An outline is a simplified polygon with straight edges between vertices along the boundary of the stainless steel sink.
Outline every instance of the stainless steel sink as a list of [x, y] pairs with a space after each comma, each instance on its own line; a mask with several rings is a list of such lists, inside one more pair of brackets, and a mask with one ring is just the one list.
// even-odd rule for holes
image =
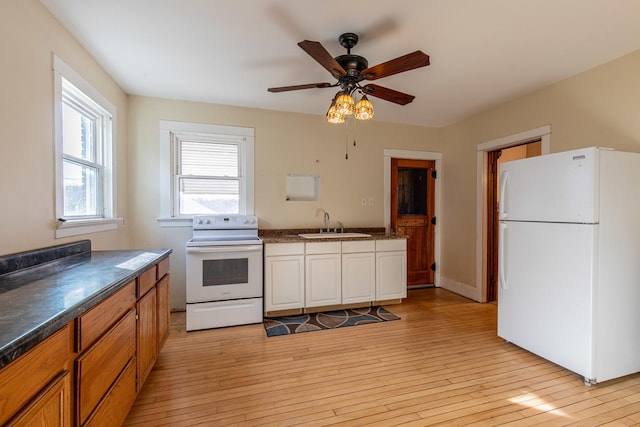
[[371, 234], [359, 233], [352, 233], [346, 232], [348, 233], [332, 232], [323, 232], [321, 233], [314, 233], [298, 234], [298, 236], [307, 239], [313, 239], [336, 238], [358, 238], [371, 237]]

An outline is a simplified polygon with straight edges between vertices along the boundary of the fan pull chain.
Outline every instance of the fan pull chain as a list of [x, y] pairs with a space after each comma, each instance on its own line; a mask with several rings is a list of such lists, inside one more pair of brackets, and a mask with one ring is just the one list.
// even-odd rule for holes
[[356, 120], [354, 116], [353, 123], [354, 136], [353, 143], [354, 148], [356, 145]]
[[345, 159], [348, 160], [348, 139], [348, 120], [345, 120]]

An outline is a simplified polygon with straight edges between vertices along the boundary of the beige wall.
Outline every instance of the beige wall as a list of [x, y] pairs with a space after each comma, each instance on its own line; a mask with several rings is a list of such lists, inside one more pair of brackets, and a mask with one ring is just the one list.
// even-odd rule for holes
[[[481, 300], [476, 244], [482, 237], [477, 225], [477, 144], [551, 124], [551, 152], [596, 145], [640, 152], [640, 51], [441, 129], [387, 124], [378, 119], [358, 127], [357, 147], [349, 146], [349, 160], [344, 159], [345, 140], [344, 127], [326, 125], [324, 117], [139, 97], [128, 97], [37, 0], [5, 0], [0, 15], [0, 68], [0, 127], [3, 131], [3, 154], [0, 158], [0, 255], [89, 237], [95, 249], [118, 249], [130, 247], [170, 247], [175, 250], [172, 260], [173, 285], [172, 306], [179, 307], [184, 301], [184, 244], [191, 234], [189, 227], [162, 228], [155, 219], [159, 213], [159, 119], [255, 127], [255, 177], [256, 185], [255, 210], [263, 228], [318, 227], [323, 223], [317, 212], [320, 207], [330, 212], [333, 220], [340, 220], [348, 226], [383, 226], [383, 152], [384, 148], [442, 152], [441, 284]], [[117, 214], [126, 219], [126, 227], [113, 231], [62, 239], [54, 239], [53, 80], [51, 62], [52, 51], [80, 74], [118, 108], [116, 139]], [[285, 177], [287, 173], [316, 174], [322, 176], [321, 202], [284, 202]], [[375, 198], [375, 207], [361, 207], [362, 196]]]
[[[159, 179], [167, 179], [159, 174], [159, 120], [166, 120], [250, 127], [255, 129], [255, 213], [259, 218], [260, 228], [319, 228], [323, 225], [322, 215], [317, 212], [321, 207], [329, 212], [334, 226], [336, 221], [342, 221], [348, 227], [384, 226], [383, 191], [383, 152], [385, 148], [440, 152], [436, 129], [424, 127], [388, 124], [378, 120], [357, 125], [356, 146], [352, 146], [353, 136], [349, 138], [349, 160], [345, 159], [345, 126], [328, 125], [323, 115], [308, 115], [143, 97], [131, 96], [129, 106], [129, 153], [130, 171], [129, 203], [132, 213], [129, 223], [134, 247], [171, 247], [174, 251], [172, 258], [172, 306], [177, 309], [184, 304], [184, 244], [191, 236], [191, 229], [187, 227], [175, 228], [161, 227], [156, 219], [160, 214]], [[288, 173], [321, 175], [321, 199], [317, 202], [285, 202], [285, 178]], [[360, 200], [364, 197], [374, 197], [375, 207], [363, 207]]]
[[475, 299], [480, 299], [482, 282], [478, 282], [478, 255], [476, 251], [477, 240], [482, 238], [482, 232], [476, 228], [477, 208], [477, 146], [482, 143], [551, 124], [551, 153], [589, 146], [602, 146], [634, 152], [640, 152], [640, 50], [628, 55], [513, 101], [488, 110], [468, 119], [442, 129], [439, 139], [442, 145], [443, 164], [446, 174], [443, 181], [442, 200], [442, 256], [441, 285], [455, 289]]
[[[118, 215], [127, 217], [127, 169], [126, 146], [127, 96], [37, 0], [3, 0], [0, 15], [0, 128], [2, 132], [2, 155], [0, 159], [0, 255], [78, 240], [86, 236], [55, 240], [54, 150], [53, 131], [53, 86], [52, 51], [79, 73], [118, 108], [118, 127], [115, 132], [116, 148], [117, 201]], [[97, 233], [89, 236], [95, 249], [127, 248], [129, 244], [128, 228], [109, 232]]]

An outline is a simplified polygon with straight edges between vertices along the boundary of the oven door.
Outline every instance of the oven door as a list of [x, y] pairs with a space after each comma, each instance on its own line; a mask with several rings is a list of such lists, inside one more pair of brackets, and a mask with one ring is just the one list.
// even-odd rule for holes
[[239, 245], [219, 246], [213, 245], [211, 246], [195, 246], [186, 248], [186, 293], [187, 303], [193, 303], [262, 297], [263, 291], [262, 275], [263, 249], [262, 245]]

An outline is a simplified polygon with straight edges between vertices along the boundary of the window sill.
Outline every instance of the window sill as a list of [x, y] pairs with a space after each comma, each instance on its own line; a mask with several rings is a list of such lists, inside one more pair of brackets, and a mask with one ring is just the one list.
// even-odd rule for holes
[[111, 219], [103, 219], [79, 220], [57, 221], [56, 232], [56, 238], [61, 238], [84, 234], [86, 234], [114, 230], [124, 225], [124, 218], [115, 218]]
[[193, 219], [192, 217], [160, 217], [156, 218], [161, 227], [192, 227]]

